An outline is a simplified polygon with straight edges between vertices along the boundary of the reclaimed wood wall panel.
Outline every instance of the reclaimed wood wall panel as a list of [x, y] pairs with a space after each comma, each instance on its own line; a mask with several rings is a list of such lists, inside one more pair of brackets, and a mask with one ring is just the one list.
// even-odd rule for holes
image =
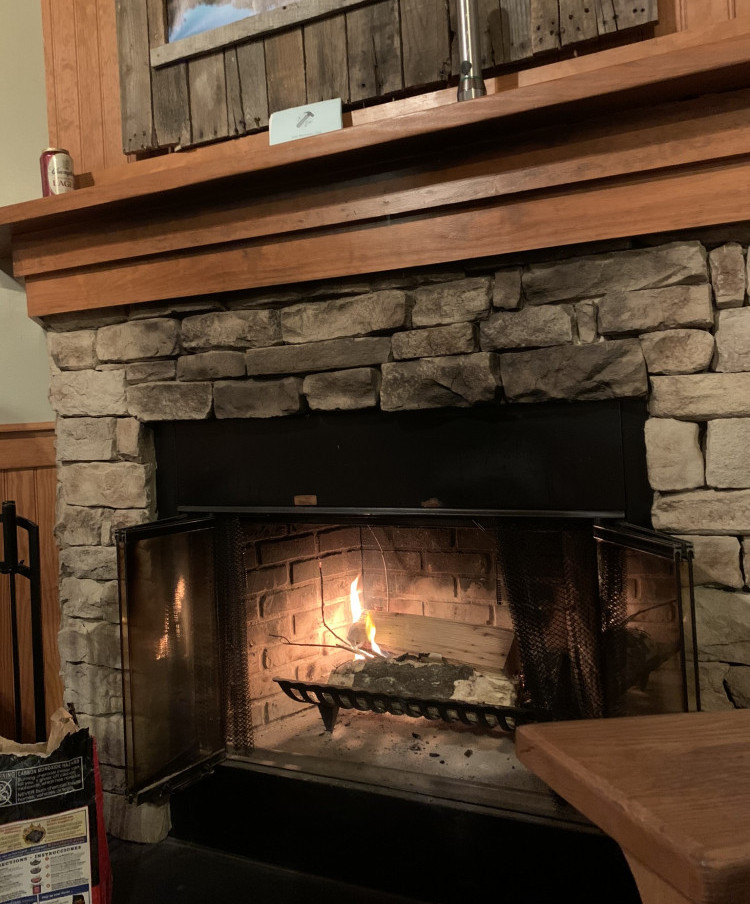
[[385, 0], [346, 14], [347, 32], [347, 52], [349, 72], [350, 101], [354, 102], [399, 92], [403, 87], [401, 43], [397, 0]]
[[314, 22], [303, 29], [307, 101], [311, 103], [340, 97], [347, 104], [350, 98], [348, 66], [342, 64], [347, 58], [346, 15], [342, 15]]
[[306, 100], [305, 62], [302, 29], [282, 33], [265, 41], [266, 76], [267, 84], [269, 113], [279, 110], [304, 104]]
[[187, 63], [191, 112], [192, 144], [200, 144], [228, 136], [227, 89], [224, 58], [223, 54], [195, 58]]
[[[47, 719], [62, 703], [62, 685], [60, 677], [57, 638], [59, 628], [58, 557], [54, 536], [56, 481], [54, 446], [54, 425], [0, 425], [0, 500], [15, 500], [18, 514], [39, 524], [42, 586], [42, 618]], [[22, 741], [34, 741], [34, 714], [31, 645], [29, 614], [29, 586], [26, 578], [16, 578], [22, 696]], [[9, 608], [9, 579], [0, 575], [0, 736], [13, 737], [15, 729]], [[25, 531], [19, 531], [19, 558], [28, 560], [28, 548]]]
[[[160, 147], [187, 147], [264, 128], [273, 111], [339, 96], [348, 105], [390, 97], [410, 89], [444, 86], [458, 79], [456, 0], [349, 0], [343, 5], [320, 0], [298, 7], [283, 31], [270, 32], [259, 19], [272, 23], [276, 14], [287, 16], [291, 7], [258, 14], [257, 32], [233, 44], [217, 43], [213, 33], [184, 40], [186, 57], [180, 61], [176, 45], [165, 44], [164, 0], [119, 0], [117, 6], [123, 63], [123, 141], [128, 153]], [[572, 45], [586, 40], [596, 50], [596, 40], [628, 27], [635, 41], [644, 36], [637, 27], [656, 21], [656, 0], [643, 0], [634, 6], [615, 0], [478, 0], [482, 62], [485, 72], [532, 59], [551, 60]], [[224, 28], [240, 33], [253, 28], [241, 22]], [[65, 0], [69, 2], [102, 2], [98, 0]]]

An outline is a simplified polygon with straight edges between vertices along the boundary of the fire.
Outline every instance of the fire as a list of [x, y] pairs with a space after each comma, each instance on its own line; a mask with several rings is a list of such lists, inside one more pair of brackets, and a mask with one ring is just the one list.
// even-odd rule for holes
[[[375, 641], [376, 627], [369, 611], [365, 611], [362, 604], [361, 591], [359, 587], [360, 575], [351, 583], [350, 592], [350, 606], [353, 626], [361, 622], [364, 614], [364, 624], [365, 634], [371, 650], [376, 655], [384, 655], [381, 649]], [[364, 654], [356, 654], [355, 658], [365, 658]]]

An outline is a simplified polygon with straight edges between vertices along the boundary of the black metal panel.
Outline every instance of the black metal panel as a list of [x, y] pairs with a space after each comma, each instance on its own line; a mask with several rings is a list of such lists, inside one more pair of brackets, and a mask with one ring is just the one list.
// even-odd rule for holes
[[[180, 506], [290, 506], [295, 495], [314, 494], [320, 506], [349, 507], [417, 508], [427, 499], [437, 499], [447, 507], [476, 509], [624, 511], [629, 520], [645, 522], [651, 497], [645, 478], [642, 428], [647, 412], [642, 401], [615, 401], [518, 405], [390, 413], [376, 411], [317, 413], [274, 419], [188, 421], [155, 424], [158, 471], [158, 494], [161, 516], [174, 514]], [[635, 456], [642, 464], [635, 468], [629, 463]]]

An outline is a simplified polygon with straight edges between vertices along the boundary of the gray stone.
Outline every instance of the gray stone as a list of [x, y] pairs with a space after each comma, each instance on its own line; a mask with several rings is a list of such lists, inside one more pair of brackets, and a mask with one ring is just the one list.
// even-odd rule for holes
[[116, 624], [119, 622], [118, 585], [117, 581], [97, 581], [86, 578], [63, 577], [60, 583], [60, 601], [63, 615], [67, 618], [102, 620]]
[[167, 317], [174, 315], [184, 315], [188, 313], [197, 313], [218, 310], [222, 307], [218, 300], [205, 296], [200, 296], [197, 300], [184, 298], [170, 299], [164, 302], [142, 303], [130, 308], [129, 319], [134, 320]]
[[750, 486], [750, 418], [734, 418], [709, 421], [707, 426], [706, 449], [706, 481], [709, 486], [717, 488], [746, 488]]
[[500, 382], [496, 355], [481, 352], [464, 356], [429, 358], [413, 361], [384, 364], [382, 368], [381, 407], [386, 411], [442, 407], [461, 407], [494, 400]]
[[444, 326], [395, 333], [392, 337], [393, 357], [398, 360], [472, 353], [477, 350], [476, 327], [470, 323], [458, 323]]
[[207, 350], [220, 348], [239, 349], [272, 346], [281, 341], [279, 312], [270, 310], [250, 310], [248, 311], [227, 311], [187, 317], [182, 323], [182, 343], [185, 350]]
[[728, 693], [735, 707], [741, 709], [750, 708], [750, 667], [747, 665], [730, 665], [725, 681]]
[[123, 705], [122, 690], [122, 674], [120, 670], [82, 663], [64, 663], [62, 673], [65, 690], [65, 702], [74, 704], [77, 714], [102, 715], [121, 713]]
[[586, 300], [578, 302], [574, 305], [578, 339], [582, 343], [588, 343], [595, 342], [599, 337], [597, 326], [597, 304], [593, 301]]
[[555, 346], [573, 342], [572, 307], [562, 305], [545, 307], [527, 307], [518, 312], [502, 312], [491, 314], [488, 319], [480, 324], [480, 348], [484, 350]]
[[682, 538], [692, 543], [694, 550], [693, 572], [695, 585], [718, 585], [734, 589], [741, 589], [744, 583], [740, 565], [740, 543], [736, 537], [724, 536], [696, 536], [682, 535]]
[[281, 311], [282, 340], [287, 343], [305, 343], [345, 337], [362, 336], [377, 332], [400, 329], [407, 325], [409, 298], [405, 292], [397, 290], [388, 290], [357, 297], [293, 305]]
[[598, 306], [598, 331], [605, 336], [616, 336], [658, 330], [689, 327], [713, 327], [713, 312], [709, 285], [698, 286], [681, 286], [626, 292], [612, 292], [600, 300]]
[[58, 418], [56, 434], [56, 452], [58, 461], [110, 461], [115, 455], [115, 433], [116, 419], [111, 417], [92, 418], [87, 416], [79, 418]]
[[58, 637], [58, 644], [61, 663], [83, 663], [119, 669], [121, 665], [120, 648], [120, 630], [119, 625], [101, 621], [91, 621], [80, 619], [64, 619]]
[[169, 806], [167, 803], [159, 804], [144, 803], [137, 806], [128, 802], [125, 797], [115, 794], [104, 793], [104, 816], [107, 830], [113, 837], [128, 841], [146, 844], [155, 844], [166, 838], [171, 827]]
[[641, 344], [649, 373], [670, 375], [695, 373], [709, 369], [714, 352], [714, 336], [705, 330], [680, 329], [647, 333], [640, 337]]
[[696, 633], [699, 659], [703, 661], [717, 661], [731, 663], [750, 663], [750, 594], [706, 587], [695, 587]]
[[310, 375], [304, 379], [302, 390], [312, 410], [349, 410], [374, 407], [378, 404], [380, 385], [380, 372], [374, 368], [359, 368], [349, 370]]
[[125, 369], [126, 380], [130, 384], [136, 384], [146, 382], [162, 382], [175, 379], [176, 373], [176, 362], [173, 360], [158, 360], [156, 361], [139, 362], [127, 365]]
[[142, 421], [198, 420], [207, 418], [211, 412], [212, 396], [212, 387], [210, 383], [143, 383], [129, 387], [127, 394], [128, 412]]
[[653, 416], [698, 420], [707, 420], [715, 418], [750, 416], [750, 374], [707, 374], [653, 377], [650, 401], [650, 411]]
[[420, 287], [414, 292], [415, 304], [412, 313], [412, 326], [422, 327], [477, 320], [489, 313], [491, 284], [490, 277], [475, 277], [463, 280]]
[[214, 405], [216, 418], [265, 418], [283, 416], [299, 412], [302, 406], [302, 379], [290, 377], [280, 380], [265, 381], [247, 380], [243, 381], [219, 382], [214, 385]]
[[645, 434], [648, 474], [650, 485], [657, 490], [664, 491], [689, 489], [704, 486], [704, 461], [699, 440], [699, 424], [669, 419], [649, 419], [645, 425]]
[[127, 318], [127, 309], [123, 307], [113, 307], [102, 309], [97, 309], [86, 311], [51, 315], [44, 318], [44, 325], [46, 329], [58, 332], [66, 332], [76, 330], [94, 329], [104, 326], [124, 322]]
[[128, 362], [151, 358], [169, 357], [178, 351], [179, 320], [158, 318], [121, 324], [99, 328], [96, 340], [96, 353], [101, 362]]
[[628, 339], [577, 346], [563, 346], [500, 355], [502, 380], [506, 396], [511, 401], [535, 402], [553, 399], [602, 399], [620, 397], [638, 397], [646, 394], [648, 385], [645, 364], [638, 339]]
[[652, 521], [655, 529], [681, 534], [721, 534], [725, 535], [750, 534], [750, 490], [725, 490], [700, 489], [691, 491], [667, 495], [656, 494], [652, 510]]
[[85, 579], [108, 581], [117, 579], [117, 550], [113, 547], [93, 546], [89, 547], [80, 546], [76, 547], [68, 547], [60, 551], [60, 570], [62, 575]]
[[93, 329], [66, 333], [47, 332], [48, 351], [55, 364], [62, 370], [70, 370], [89, 369], [95, 367], [97, 361], [94, 349], [94, 344], [96, 333]]
[[715, 369], [720, 372], [735, 372], [750, 371], [750, 307], [720, 311], [717, 316], [716, 346], [717, 356]]
[[726, 663], [714, 662], [700, 662], [699, 667], [699, 674], [701, 697], [701, 707], [703, 711], [711, 712], [735, 709], [728, 697], [724, 684], [730, 667]]
[[124, 768], [107, 765], [100, 763], [100, 773], [103, 791], [115, 794], [124, 795], [127, 790], [127, 774]]
[[101, 533], [100, 524], [102, 514], [105, 509], [66, 505], [59, 501], [55, 531], [55, 535], [61, 547], [74, 546], [89, 546], [100, 545], [100, 537]]
[[556, 301], [571, 301], [598, 297], [612, 291], [627, 292], [676, 285], [693, 285], [706, 283], [708, 279], [706, 253], [700, 242], [679, 242], [652, 248], [620, 251], [530, 265], [523, 273], [523, 292], [530, 304], [543, 304]]
[[709, 254], [709, 261], [711, 278], [716, 306], [720, 309], [727, 308], [741, 307], [744, 303], [747, 282], [746, 273], [746, 264], [741, 245], [734, 242], [714, 248]]
[[122, 418], [117, 420], [115, 428], [116, 446], [119, 457], [130, 459], [138, 459], [142, 454], [146, 440], [144, 426], [135, 418]]
[[241, 351], [211, 351], [180, 357], [177, 362], [177, 379], [184, 381], [202, 381], [245, 376], [245, 357]]
[[108, 371], [87, 371], [70, 371], [53, 374], [51, 378], [50, 403], [58, 414], [64, 416], [114, 416], [127, 414], [124, 373], [120, 370]]
[[300, 345], [250, 350], [246, 354], [246, 364], [248, 375], [269, 375], [289, 373], [306, 373], [322, 371], [346, 369], [379, 364], [389, 360], [391, 349], [391, 339], [382, 337], [344, 338]]
[[101, 762], [117, 766], [125, 765], [124, 738], [124, 720], [122, 715], [111, 715], [97, 716], [83, 713], [79, 721], [82, 728], [88, 728], [92, 736], [96, 739], [98, 755]]
[[105, 509], [100, 524], [102, 545], [115, 545], [115, 532], [120, 529], [139, 525], [154, 519], [156, 515], [147, 509], [129, 509], [117, 510]]
[[496, 271], [494, 278], [492, 300], [493, 307], [498, 309], [515, 310], [520, 306], [521, 298], [521, 282], [522, 270], [520, 266]]
[[132, 462], [116, 462], [108, 463], [71, 464], [62, 467], [58, 474], [63, 500], [70, 505], [95, 506], [110, 508], [146, 508], [150, 502], [152, 473], [150, 469], [140, 464]]
[[743, 555], [742, 559], [743, 563], [743, 572], [745, 576], [745, 584], [750, 586], [750, 538], [744, 537], [741, 542], [742, 544], [742, 551]]

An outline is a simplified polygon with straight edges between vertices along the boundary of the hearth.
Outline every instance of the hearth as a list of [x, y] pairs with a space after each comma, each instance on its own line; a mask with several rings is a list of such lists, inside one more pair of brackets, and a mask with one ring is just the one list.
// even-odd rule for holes
[[[641, 508], [643, 476], [627, 469], [645, 412], [638, 402], [535, 406], [525, 418], [504, 407], [430, 412], [309, 415], [277, 421], [172, 422], [155, 427], [161, 510], [172, 518], [119, 531], [128, 780], [131, 796], [142, 801], [174, 792], [228, 757], [237, 769], [405, 798], [578, 827], [583, 822], [522, 768], [513, 755], [512, 728], [525, 720], [675, 711], [696, 707], [688, 544], [621, 522]], [[335, 667], [359, 649], [372, 656], [373, 645], [357, 635], [358, 617], [349, 607], [353, 595], [367, 612], [389, 662], [425, 655], [494, 677], [502, 670], [514, 685], [513, 699], [453, 697], [401, 687], [339, 687]]]

